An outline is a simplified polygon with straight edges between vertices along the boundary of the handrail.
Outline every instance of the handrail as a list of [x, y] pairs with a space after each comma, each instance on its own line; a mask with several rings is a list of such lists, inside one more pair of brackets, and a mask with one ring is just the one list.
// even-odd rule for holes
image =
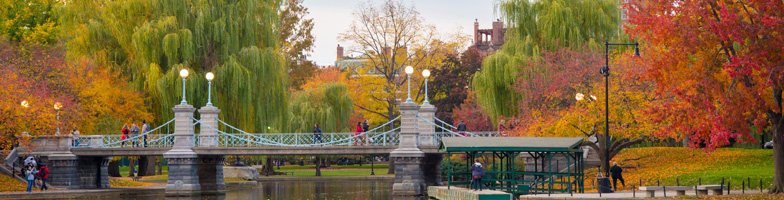
[[[122, 139], [114, 142], [111, 142], [107, 144], [103, 144], [103, 142], [100, 143], [102, 144], [98, 144], [97, 147], [101, 147], [110, 146], [122, 143], [122, 142], [133, 141], [149, 134], [163, 127], [168, 125], [172, 122], [176, 120], [173, 117], [172, 119], [165, 123], [151, 130], [138, 135], [137, 136], [129, 137], [123, 140]], [[73, 148], [89, 148], [96, 147], [96, 145], [91, 145], [89, 146], [82, 146], [70, 147]], [[156, 141], [159, 139], [154, 139], [156, 140], [150, 140], [152, 141]], [[165, 136], [163, 137], [167, 137], [169, 136]]]
[[[419, 115], [417, 115], [418, 118], [423, 120], [428, 123], [444, 130], [447, 130], [452, 136], [467, 137], [465, 135], [454, 132], [449, 129], [447, 129], [432, 122], [431, 122], [424, 118]], [[466, 134], [471, 136], [472, 137], [478, 137], [478, 135], [469, 132], [465, 132]]]

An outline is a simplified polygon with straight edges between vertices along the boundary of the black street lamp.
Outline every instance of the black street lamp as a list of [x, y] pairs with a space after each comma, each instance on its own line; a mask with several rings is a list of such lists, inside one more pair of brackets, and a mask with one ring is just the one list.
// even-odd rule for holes
[[609, 43], [606, 39], [605, 44], [605, 66], [600, 69], [600, 73], [604, 76], [605, 82], [605, 142], [604, 146], [605, 154], [605, 158], [606, 158], [604, 162], [605, 166], [605, 173], [609, 178], [609, 162], [610, 158], [609, 147], [610, 138], [609, 133], [609, 74], [610, 76], [609, 69], [609, 46], [635, 46], [635, 50], [634, 57], [640, 57], [639, 47], [638, 49], [639, 43]]
[[369, 175], [375, 175], [374, 170], [374, 164], [375, 156], [373, 155], [371, 155], [371, 174]]

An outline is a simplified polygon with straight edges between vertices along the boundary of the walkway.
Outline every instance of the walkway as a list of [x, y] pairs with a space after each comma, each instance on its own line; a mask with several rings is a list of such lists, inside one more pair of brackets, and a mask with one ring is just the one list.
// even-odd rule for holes
[[[635, 191], [637, 192], [627, 191], [621, 191], [623, 192], [609, 193], [603, 193], [600, 198], [599, 193], [573, 193], [575, 194], [562, 193], [552, 194], [548, 196], [548, 194], [524, 195], [520, 195], [521, 199], [546, 199], [550, 200], [555, 199], [645, 199], [645, 192]], [[753, 194], [760, 193], [760, 190], [746, 190], [745, 193], [748, 194]], [[664, 193], [660, 191], [656, 191], [655, 197], [664, 197]], [[729, 194], [740, 194], [743, 192], [740, 190], [731, 190]], [[667, 191], [667, 197], [671, 197], [675, 195], [675, 191]], [[693, 196], [697, 194], [692, 190], [690, 191], [686, 191], [686, 195]], [[762, 192], [767, 193], [767, 190], [763, 190]]]

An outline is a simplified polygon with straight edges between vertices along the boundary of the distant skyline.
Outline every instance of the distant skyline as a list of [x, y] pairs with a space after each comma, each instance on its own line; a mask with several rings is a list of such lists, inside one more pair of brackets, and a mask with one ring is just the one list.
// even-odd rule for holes
[[[477, 19], [480, 25], [480, 29], [488, 29], [492, 28], [492, 22], [499, 18], [494, 12], [494, 3], [498, 0], [424, 0], [420, 1], [403, 1], [407, 6], [414, 5], [426, 23], [435, 25], [441, 34], [454, 33], [459, 30], [473, 39], [473, 22]], [[341, 0], [335, 1], [313, 0], [304, 0], [303, 5], [308, 8], [309, 14], [305, 17], [314, 19], [314, 26], [312, 33], [315, 38], [315, 46], [308, 59], [315, 61], [319, 66], [334, 65], [336, 58], [336, 48], [339, 43], [342, 46], [350, 46], [345, 42], [340, 42], [337, 38], [339, 34], [346, 31], [354, 18], [352, 14], [359, 4], [368, 0]], [[383, 0], [373, 0], [373, 4], [382, 4]]]

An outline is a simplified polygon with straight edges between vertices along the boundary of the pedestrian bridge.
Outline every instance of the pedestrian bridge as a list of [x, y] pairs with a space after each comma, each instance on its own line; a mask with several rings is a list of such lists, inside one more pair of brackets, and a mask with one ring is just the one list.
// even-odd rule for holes
[[359, 134], [349, 133], [323, 133], [318, 136], [313, 133], [248, 133], [218, 119], [219, 108], [208, 106], [198, 109], [199, 119], [194, 117], [195, 109], [191, 105], [183, 104], [173, 107], [174, 118], [150, 131], [125, 139], [119, 134], [81, 136], [77, 145], [72, 144], [72, 138], [65, 136], [42, 136], [20, 140], [21, 146], [13, 152], [23, 152], [28, 155], [40, 155], [50, 168], [51, 184], [58, 188], [72, 189], [101, 188], [109, 188], [107, 165], [113, 156], [163, 156], [167, 161], [169, 172], [166, 188], [167, 195], [190, 195], [206, 191], [225, 191], [223, 180], [223, 166], [226, 155], [336, 155], [389, 154], [395, 166], [395, 183], [393, 187], [393, 195], [422, 195], [428, 185], [440, 185], [441, 178], [439, 168], [443, 155], [437, 151], [437, 146], [443, 137], [494, 137], [496, 132], [454, 132], [455, 127], [435, 118], [435, 107], [431, 105], [420, 105], [410, 102], [399, 104], [400, 116], [373, 129]]

